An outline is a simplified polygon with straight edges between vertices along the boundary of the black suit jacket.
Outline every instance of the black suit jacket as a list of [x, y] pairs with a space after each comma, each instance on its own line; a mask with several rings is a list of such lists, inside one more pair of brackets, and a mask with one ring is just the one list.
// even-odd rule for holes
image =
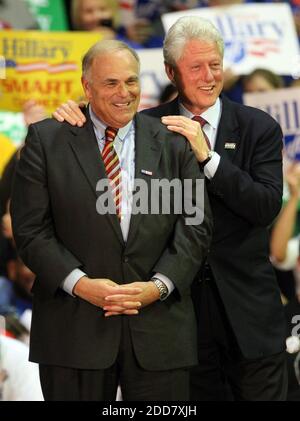
[[[285, 349], [285, 333], [284, 316], [278, 287], [272, 266], [269, 260], [269, 242], [268, 227], [281, 209], [282, 189], [282, 133], [279, 125], [267, 114], [257, 109], [235, 103], [222, 96], [222, 112], [217, 134], [215, 149], [221, 157], [219, 166], [215, 175], [207, 184], [214, 222], [213, 240], [208, 257], [208, 262], [213, 272], [222, 300], [241, 349], [246, 358], [257, 358], [274, 354]], [[165, 115], [179, 114], [178, 99], [169, 103], [146, 111], [147, 114], [157, 117]], [[226, 149], [226, 143], [235, 143], [235, 149]]]
[[[80, 299], [72, 297], [60, 288], [62, 281], [73, 269], [79, 267], [91, 278], [109, 278], [121, 284], [139, 280], [148, 281], [154, 272], [161, 272], [173, 281], [176, 288], [166, 301], [156, 302], [142, 309], [138, 316], [128, 316], [136, 356], [142, 367], [151, 370], [159, 370], [192, 365], [197, 362], [196, 341], [196, 325], [190, 290], [191, 284], [199, 269], [199, 263], [205, 258], [211, 237], [212, 226], [208, 202], [206, 197], [204, 221], [201, 225], [185, 225], [184, 216], [172, 213], [168, 215], [132, 215], [128, 239], [124, 244], [119, 222], [116, 215], [101, 215], [96, 212], [96, 185], [98, 180], [106, 176], [90, 118], [84, 128], [74, 128], [67, 124], [48, 119], [30, 127], [17, 169], [12, 198], [12, 211], [15, 240], [21, 257], [37, 276], [33, 289], [34, 295], [30, 359], [40, 363], [90, 369], [107, 368], [115, 361], [119, 348], [123, 316], [105, 318], [102, 310]], [[135, 121], [135, 178], [142, 177], [150, 188], [151, 178], [174, 178], [195, 180], [203, 177], [193, 154], [184, 138], [170, 133], [157, 119], [137, 114]], [[147, 170], [154, 175], [143, 174], [140, 170]]]

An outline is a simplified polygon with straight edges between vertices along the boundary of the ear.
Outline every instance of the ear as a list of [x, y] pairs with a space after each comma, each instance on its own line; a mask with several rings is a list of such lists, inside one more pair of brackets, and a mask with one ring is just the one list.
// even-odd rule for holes
[[171, 83], [175, 85], [175, 74], [173, 66], [172, 66], [169, 64], [165, 62], [164, 65], [165, 63], [165, 70], [168, 77], [171, 82]]
[[90, 100], [91, 92], [90, 85], [88, 81], [85, 77], [82, 76], [81, 78], [81, 82], [87, 99], [88, 99], [88, 101]]

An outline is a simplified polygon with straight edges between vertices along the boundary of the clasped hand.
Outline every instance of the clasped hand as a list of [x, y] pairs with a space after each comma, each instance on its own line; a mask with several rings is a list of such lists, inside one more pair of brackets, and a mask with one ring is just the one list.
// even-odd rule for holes
[[91, 279], [85, 276], [84, 276], [76, 284], [73, 291], [75, 295], [104, 310], [106, 317], [123, 314], [128, 315], [135, 315], [139, 313], [139, 309], [148, 305], [159, 299], [159, 293], [158, 289], [153, 282], [133, 282], [129, 284], [121, 285], [118, 284], [109, 279]]

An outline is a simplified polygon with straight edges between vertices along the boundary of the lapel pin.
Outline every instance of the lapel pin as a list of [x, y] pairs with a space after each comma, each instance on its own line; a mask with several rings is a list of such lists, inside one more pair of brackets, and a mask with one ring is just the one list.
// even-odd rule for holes
[[146, 175], [151, 176], [153, 175], [152, 171], [148, 171], [148, 170], [141, 169], [141, 173]]
[[226, 142], [225, 145], [225, 149], [235, 150], [236, 148], [236, 143]]

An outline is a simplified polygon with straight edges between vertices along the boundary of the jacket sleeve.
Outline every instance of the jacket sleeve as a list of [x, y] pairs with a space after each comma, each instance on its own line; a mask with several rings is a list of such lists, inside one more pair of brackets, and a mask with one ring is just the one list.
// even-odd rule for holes
[[[209, 201], [204, 180], [204, 174], [199, 170], [199, 166], [194, 155], [187, 144], [186, 145], [181, 167], [181, 183], [187, 182], [183, 191], [184, 202], [183, 205], [183, 212], [179, 215], [175, 225], [173, 237], [168, 246], [155, 266], [154, 271], [162, 273], [171, 279], [180, 295], [189, 291], [192, 282], [195, 278], [207, 256], [212, 236], [212, 229], [213, 225]], [[197, 213], [191, 217], [190, 215], [192, 208], [197, 209]], [[191, 183], [192, 189], [190, 189], [188, 183]]]
[[241, 169], [222, 155], [217, 171], [215, 175], [208, 183], [208, 190], [211, 195], [224, 202], [225, 206], [237, 215], [245, 219], [250, 223], [257, 226], [267, 226], [272, 223], [281, 208], [283, 183], [282, 178], [282, 150], [283, 144], [282, 140], [283, 136], [279, 125], [274, 123], [265, 130], [257, 140], [248, 167]]
[[42, 148], [38, 131], [36, 125], [31, 125], [22, 151], [20, 160], [17, 166], [13, 187], [11, 208], [14, 237], [19, 255], [27, 266], [36, 274], [37, 278], [36, 282], [40, 282], [43, 293], [54, 294], [61, 283], [70, 272], [74, 269], [82, 265], [64, 246], [55, 235], [55, 231], [51, 214], [51, 205], [48, 192], [47, 181], [47, 172], [45, 156]]

